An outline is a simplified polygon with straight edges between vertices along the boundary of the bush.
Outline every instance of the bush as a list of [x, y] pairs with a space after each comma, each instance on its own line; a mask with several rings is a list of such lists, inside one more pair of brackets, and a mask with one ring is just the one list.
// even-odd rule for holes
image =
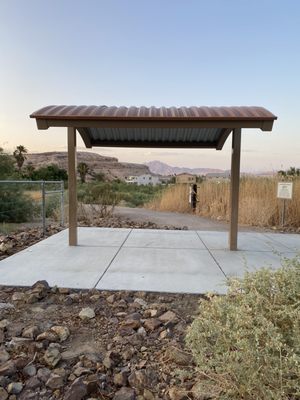
[[25, 222], [32, 220], [35, 211], [35, 207], [33, 202], [30, 197], [25, 194], [21, 188], [15, 185], [11, 185], [5, 186], [3, 185], [1, 189], [0, 198], [0, 222], [12, 222], [16, 223]]
[[187, 334], [187, 343], [193, 354], [199, 370], [199, 394], [210, 393], [212, 398], [219, 399], [271, 399], [300, 399], [300, 259], [295, 259], [284, 262], [282, 268], [276, 271], [265, 269], [252, 273], [247, 273], [243, 280], [231, 279], [228, 284], [229, 288], [227, 296], [213, 296], [200, 302], [200, 314], [193, 322]]

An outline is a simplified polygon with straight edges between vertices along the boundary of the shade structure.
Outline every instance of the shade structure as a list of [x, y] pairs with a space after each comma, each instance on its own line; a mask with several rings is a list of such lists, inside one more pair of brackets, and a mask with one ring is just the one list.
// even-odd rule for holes
[[76, 185], [76, 130], [80, 134], [87, 148], [96, 146], [103, 147], [140, 147], [163, 148], [204, 148], [220, 150], [232, 131], [231, 184], [230, 195], [231, 212], [230, 223], [229, 246], [231, 250], [237, 250], [238, 211], [240, 164], [241, 130], [245, 128], [255, 128], [265, 131], [271, 131], [277, 117], [263, 107], [130, 107], [83, 106], [72, 106], [60, 105], [43, 107], [29, 116], [36, 119], [38, 129], [47, 129], [51, 127], [68, 127], [68, 162], [69, 184], [69, 245], [77, 245], [77, 208]]
[[139, 147], [158, 147], [207, 148], [221, 149], [230, 133], [235, 128], [257, 128], [267, 131], [272, 130], [273, 122], [276, 117], [267, 110], [261, 107], [165, 107], [118, 107], [96, 106], [47, 106], [33, 113], [31, 117], [36, 119], [38, 128], [43, 129], [62, 126], [75, 127], [82, 137], [86, 147], [100, 146]]

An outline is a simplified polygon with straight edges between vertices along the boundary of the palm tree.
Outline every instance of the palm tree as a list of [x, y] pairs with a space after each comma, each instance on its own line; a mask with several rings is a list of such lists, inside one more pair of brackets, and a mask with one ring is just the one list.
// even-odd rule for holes
[[24, 162], [27, 159], [26, 154], [27, 153], [28, 153], [27, 149], [22, 145], [18, 145], [13, 153], [13, 155], [16, 160], [18, 166], [19, 172], [20, 172]]
[[77, 167], [77, 170], [80, 176], [81, 182], [81, 183], [85, 183], [86, 177], [86, 176], [89, 172], [89, 168], [87, 164], [83, 162], [80, 162]]

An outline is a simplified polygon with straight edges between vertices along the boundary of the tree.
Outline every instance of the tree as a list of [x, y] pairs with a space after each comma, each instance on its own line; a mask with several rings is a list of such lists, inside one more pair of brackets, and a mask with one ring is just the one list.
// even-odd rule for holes
[[51, 180], [55, 181], [56, 180], [60, 180], [67, 181], [68, 177], [67, 171], [65, 169], [59, 168], [57, 164], [52, 164], [47, 166], [36, 169], [32, 172], [31, 177], [32, 180], [43, 180], [47, 181]]
[[31, 164], [33, 163], [28, 163], [25, 167], [23, 172], [23, 176], [26, 178], [31, 179], [33, 179], [34, 174], [35, 170], [35, 167]]
[[86, 179], [86, 176], [89, 172], [89, 168], [87, 164], [83, 162], [80, 162], [77, 167], [77, 170], [80, 176], [81, 182], [81, 183], [85, 183]]
[[0, 179], [4, 179], [11, 178], [14, 173], [14, 161], [12, 156], [4, 152], [3, 148], [0, 147]]
[[27, 149], [22, 145], [18, 145], [13, 153], [13, 155], [16, 160], [18, 167], [20, 173], [22, 168], [23, 164], [27, 157], [26, 158], [26, 153], [28, 153]]

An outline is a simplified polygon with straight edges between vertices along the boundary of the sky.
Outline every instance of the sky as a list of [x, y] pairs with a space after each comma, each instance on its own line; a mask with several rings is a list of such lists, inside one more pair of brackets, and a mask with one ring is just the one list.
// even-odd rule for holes
[[[50, 0], [0, 0], [0, 146], [10, 151], [22, 143], [30, 152], [66, 150], [66, 129], [52, 128], [39, 132], [29, 114], [43, 106], [65, 104], [69, 105], [202, 106], [263, 106], [278, 116], [272, 132], [244, 129], [242, 137], [241, 171], [274, 171], [292, 166], [300, 167], [300, 141], [298, 117], [300, 113], [300, 4], [299, 0], [133, 0]], [[228, 169], [230, 165], [230, 140], [226, 141], [223, 151], [209, 150], [180, 150], [95, 148], [91, 151], [117, 157], [122, 161], [143, 163], [154, 159], [176, 166], [217, 168]], [[79, 139], [78, 150], [84, 150], [84, 143]]]

